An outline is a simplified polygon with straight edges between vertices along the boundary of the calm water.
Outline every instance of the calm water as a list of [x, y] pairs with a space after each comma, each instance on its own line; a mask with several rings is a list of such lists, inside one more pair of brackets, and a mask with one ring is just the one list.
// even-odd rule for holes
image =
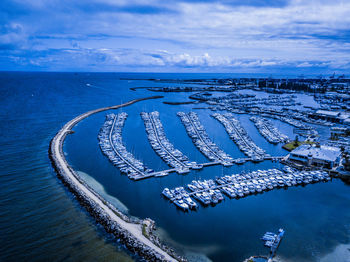
[[[120, 77], [143, 78], [205, 78], [209, 75], [159, 74], [101, 74], [39, 73], [0, 73], [0, 118], [2, 125], [0, 133], [1, 148], [0, 199], [0, 261], [127, 261], [138, 260], [102, 230], [76, 202], [57, 179], [48, 159], [47, 152], [49, 141], [63, 124], [77, 115], [91, 109], [111, 105], [154, 94], [145, 90], [130, 91], [129, 87], [162, 85], [146, 81], [120, 80]], [[350, 231], [349, 186], [337, 179], [332, 182], [272, 191], [238, 200], [227, 199], [215, 207], [201, 208], [196, 212], [182, 213], [159, 195], [163, 188], [184, 185], [195, 179], [214, 178], [219, 175], [280, 166], [276, 163], [266, 162], [226, 168], [219, 166], [207, 168], [201, 171], [193, 171], [185, 176], [173, 174], [163, 178], [133, 182], [123, 175], [103, 156], [98, 147], [97, 134], [104, 120], [106, 112], [87, 118], [75, 128], [75, 134], [68, 137], [64, 148], [69, 162], [97, 190], [125, 212], [142, 218], [149, 217], [156, 221], [159, 233], [163, 239], [194, 261], [241, 261], [248, 256], [268, 253], [259, 238], [266, 231], [276, 231], [280, 226], [286, 230], [286, 236], [277, 254], [289, 261], [318, 261], [327, 256], [328, 261], [335, 261], [330, 254], [339, 247], [350, 242]], [[162, 101], [188, 101], [188, 93], [165, 94], [165, 99], [146, 101], [121, 109], [129, 114], [122, 134], [127, 148], [150, 167], [157, 170], [167, 169], [167, 165], [155, 154], [148, 142], [139, 112], [158, 110], [167, 136], [172, 143], [192, 160], [200, 162], [208, 162], [205, 158], [193, 145], [176, 114], [180, 111], [190, 112], [192, 105], [178, 106], [164, 105]], [[221, 124], [209, 116], [211, 111], [197, 110], [198, 114], [210, 137], [223, 149], [233, 157], [244, 156], [229, 138]], [[285, 155], [285, 151], [278, 146], [271, 145], [258, 133], [247, 115], [237, 115], [255, 142], [272, 155]], [[275, 120], [273, 122], [289, 136], [293, 136], [293, 127]], [[303, 95], [302, 100], [309, 104], [313, 102], [312, 98]], [[336, 261], [347, 261], [344, 255]]]

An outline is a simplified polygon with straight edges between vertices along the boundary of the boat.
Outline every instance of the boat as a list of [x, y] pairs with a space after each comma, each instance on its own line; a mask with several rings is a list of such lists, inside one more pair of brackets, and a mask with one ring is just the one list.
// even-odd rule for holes
[[174, 197], [174, 196], [170, 190], [168, 189], [170, 188], [164, 188], [164, 191], [163, 189], [162, 193], [166, 198], [170, 199]]

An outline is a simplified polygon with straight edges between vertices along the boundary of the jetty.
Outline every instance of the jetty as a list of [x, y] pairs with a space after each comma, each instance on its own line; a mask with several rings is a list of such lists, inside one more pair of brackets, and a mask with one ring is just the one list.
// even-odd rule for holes
[[[127, 248], [143, 257], [149, 261], [184, 261], [186, 260], [176, 255], [173, 250], [162, 244], [157, 237], [152, 234], [152, 229], [155, 223], [148, 219], [142, 220], [133, 219], [127, 216], [115, 208], [114, 206], [104, 199], [83, 181], [72, 167], [68, 163], [63, 152], [63, 146], [66, 136], [73, 133], [73, 128], [82, 120], [92, 115], [103, 111], [122, 108], [143, 100], [161, 98], [163, 96], [154, 96], [132, 100], [124, 104], [101, 108], [89, 111], [80, 115], [66, 123], [58, 132], [50, 142], [49, 151], [49, 156], [53, 166], [58, 176], [66, 187], [74, 194], [81, 205], [85, 207], [90, 214], [110, 233], [115, 234]], [[143, 233], [148, 231], [148, 235]]]
[[189, 162], [188, 157], [184, 155], [181, 151], [175, 148], [172, 143], [168, 140], [166, 136], [161, 122], [159, 118], [159, 111], [155, 111], [150, 113], [142, 112], [141, 114], [146, 130], [148, 139], [151, 145], [154, 150], [167, 164], [175, 169], [177, 173], [181, 174], [185, 174], [190, 172], [190, 167], [198, 165], [194, 162]]
[[215, 162], [219, 162], [225, 166], [230, 166], [234, 161], [234, 159], [218, 147], [215, 143], [211, 141], [203, 126], [200, 122], [197, 114], [193, 112], [187, 113], [181, 112], [176, 113], [180, 118], [189, 136], [192, 140], [194, 144], [199, 150], [201, 152], [210, 160]]
[[[174, 147], [166, 137], [163, 127], [160, 121], [158, 112], [146, 113], [142, 111], [141, 116], [144, 121], [149, 142], [155, 151], [171, 168], [163, 170], [156, 171], [144, 165], [142, 161], [135, 158], [133, 154], [127, 150], [123, 142], [122, 135], [122, 130], [128, 115], [124, 112], [117, 114], [110, 114], [106, 115], [105, 121], [100, 130], [98, 135], [99, 145], [103, 154], [107, 156], [111, 163], [119, 168], [122, 173], [127, 175], [131, 179], [136, 181], [154, 177], [163, 177], [172, 173], [185, 174], [189, 173], [191, 169], [195, 170], [199, 170], [205, 167], [217, 165], [229, 166], [243, 164], [249, 161], [256, 162], [256, 158], [252, 157], [240, 158], [234, 159], [223, 151], [214, 143], [210, 139], [204, 128], [199, 121], [197, 114], [193, 112], [186, 114], [178, 111], [178, 115], [181, 119], [189, 135], [198, 149], [208, 158], [213, 161], [205, 163], [190, 162], [186, 156], [180, 151]], [[265, 154], [260, 160], [280, 161], [284, 156], [272, 156]]]
[[273, 144], [283, 143], [287, 143], [291, 140], [287, 136], [283, 134], [267, 119], [253, 116], [250, 119], [254, 124], [258, 130], [261, 135], [264, 136], [267, 141]]
[[267, 155], [264, 150], [257, 146], [252, 140], [244, 128], [240, 124], [238, 120], [234, 118], [233, 114], [229, 113], [225, 114], [214, 113], [212, 116], [220, 122], [225, 127], [226, 131], [230, 137], [236, 144], [243, 153], [250, 157], [256, 162], [263, 161], [265, 156]]
[[138, 177], [142, 176], [146, 177], [154, 171], [146, 167], [141, 161], [136, 159], [130, 152], [128, 152], [122, 140], [122, 129], [127, 118], [127, 114], [123, 112], [119, 114], [110, 114], [106, 116], [106, 119], [100, 131], [98, 136], [99, 142], [100, 147], [102, 151], [109, 159], [115, 166], [118, 166], [121, 172], [128, 175], [128, 177], [132, 179], [135, 177], [140, 178]]
[[272, 262], [273, 257], [275, 257], [277, 250], [281, 242], [285, 232], [283, 229], [279, 229], [278, 233], [277, 234], [270, 232], [266, 232], [262, 238], [260, 239], [265, 242], [264, 243], [265, 247], [271, 248], [270, 249], [270, 253], [267, 262]]
[[270, 114], [263, 113], [262, 116], [271, 118], [279, 120], [295, 127], [294, 132], [299, 134], [303, 136], [311, 136], [313, 135], [315, 136], [319, 133], [312, 127], [304, 123], [300, 120], [295, 119], [291, 117], [282, 115], [283, 116], [278, 115]]
[[298, 172], [288, 167], [285, 172], [277, 169], [259, 170], [248, 173], [235, 174], [218, 177], [214, 180], [210, 179], [202, 181], [198, 180], [194, 180], [189, 184], [187, 186], [189, 192], [183, 187], [177, 187], [173, 189], [166, 188], [162, 191], [162, 195], [171, 201], [175, 205], [184, 211], [190, 210], [194, 206], [192, 197], [200, 202], [203, 206], [212, 205], [216, 205], [224, 199], [223, 194], [231, 198], [242, 198], [254, 194], [260, 193], [278, 188], [285, 188], [300, 185], [305, 185], [322, 181], [326, 182], [331, 180], [330, 175], [324, 171], [304, 171]]

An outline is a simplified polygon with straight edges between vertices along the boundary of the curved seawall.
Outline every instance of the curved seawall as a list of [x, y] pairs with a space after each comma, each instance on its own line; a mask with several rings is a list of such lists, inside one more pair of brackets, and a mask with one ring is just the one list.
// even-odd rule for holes
[[98, 223], [102, 224], [107, 232], [113, 234], [118, 237], [127, 248], [143, 257], [149, 261], [184, 261], [186, 260], [176, 255], [172, 249], [160, 243], [159, 239], [152, 234], [154, 226], [154, 222], [150, 219], [141, 220], [130, 218], [118, 210], [111, 204], [104, 199], [84, 182], [74, 170], [70, 166], [65, 158], [63, 151], [63, 144], [67, 135], [73, 133], [72, 128], [78, 123], [91, 115], [107, 110], [116, 109], [130, 105], [143, 100], [162, 98], [162, 96], [154, 96], [132, 100], [124, 104], [101, 108], [83, 113], [65, 124], [50, 142], [49, 151], [49, 156], [53, 166], [56, 171], [58, 176], [67, 187], [76, 197], [80, 204], [85, 207], [90, 214], [95, 218]]

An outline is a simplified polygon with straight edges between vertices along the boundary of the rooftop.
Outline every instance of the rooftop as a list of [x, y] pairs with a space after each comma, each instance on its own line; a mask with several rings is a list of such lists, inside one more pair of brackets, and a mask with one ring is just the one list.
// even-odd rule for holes
[[339, 156], [340, 158], [341, 152], [340, 148], [322, 145], [319, 147], [317, 147], [313, 145], [309, 145], [305, 144], [300, 146], [291, 152], [293, 154], [304, 156], [306, 157], [310, 157], [322, 160], [331, 161], [336, 161]]
[[336, 117], [341, 113], [337, 111], [318, 110], [317, 109], [316, 114], [323, 115], [327, 116]]

